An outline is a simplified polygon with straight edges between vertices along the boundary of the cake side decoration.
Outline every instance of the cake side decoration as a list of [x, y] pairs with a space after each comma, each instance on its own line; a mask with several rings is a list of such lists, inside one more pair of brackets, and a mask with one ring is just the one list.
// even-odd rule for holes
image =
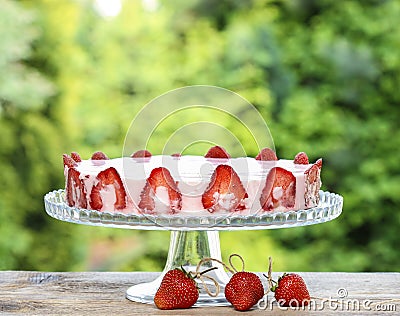
[[108, 210], [110, 209], [121, 210], [126, 208], [127, 202], [126, 204], [127, 195], [121, 179], [117, 170], [113, 167], [110, 167], [98, 173], [96, 181], [93, 185], [90, 195], [90, 205], [92, 209], [99, 210]]
[[[157, 212], [159, 213], [176, 214], [181, 210], [182, 196], [176, 183], [168, 170], [164, 167], [160, 167], [153, 169], [140, 196], [140, 201], [138, 205], [139, 209], [146, 213], [153, 214]], [[156, 202], [160, 200], [160, 204]]]
[[307, 155], [303, 152], [298, 153], [293, 160], [278, 159], [274, 151], [269, 148], [263, 148], [255, 158], [247, 157], [232, 158], [224, 148], [215, 145], [204, 156], [178, 155], [153, 155], [146, 150], [140, 150], [128, 157], [109, 159], [103, 152], [95, 152], [89, 160], [82, 160], [79, 153], [63, 154], [66, 193], [65, 198], [68, 206], [101, 211], [159, 215], [201, 215], [232, 213], [245, 216], [265, 212], [283, 212], [311, 208], [318, 205], [321, 179], [322, 158], [313, 164], [309, 163]]
[[217, 212], [221, 210], [229, 212], [233, 212], [242, 210], [246, 208], [243, 200], [249, 197], [239, 177], [231, 166], [222, 164], [217, 166], [212, 176], [208, 187], [202, 196], [202, 201], [204, 208], [208, 210], [210, 213]]
[[266, 181], [265, 186], [262, 192], [260, 199], [260, 203], [262, 207], [265, 211], [272, 211], [275, 209], [281, 211], [290, 210], [294, 209], [295, 204], [296, 188], [296, 179], [292, 172], [280, 167], [273, 167], [269, 172]]
[[306, 208], [309, 208], [315, 206], [313, 205], [318, 205], [319, 201], [319, 195], [318, 193], [321, 186], [321, 181], [320, 177], [322, 165], [322, 159], [318, 159], [315, 164], [310, 167], [309, 169], [305, 171], [306, 179], [305, 188], [306, 188], [304, 197], [305, 199], [305, 204]]

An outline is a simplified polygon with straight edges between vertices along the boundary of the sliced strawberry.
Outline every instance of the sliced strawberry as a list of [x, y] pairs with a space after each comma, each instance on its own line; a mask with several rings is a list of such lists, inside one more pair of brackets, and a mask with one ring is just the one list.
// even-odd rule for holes
[[152, 214], [158, 210], [155, 210], [156, 206], [155, 200], [156, 196], [156, 192], [158, 187], [163, 187], [167, 189], [169, 201], [169, 212], [172, 214], [178, 213], [180, 211], [182, 202], [182, 196], [176, 183], [172, 177], [168, 169], [161, 167], [153, 169], [151, 173], [146, 182], [146, 185], [141, 193], [140, 200], [138, 206], [144, 213], [148, 213]]
[[316, 163], [312, 165], [309, 169], [305, 171], [305, 175], [307, 176], [308, 180], [310, 183], [314, 183], [318, 178], [319, 180], [320, 173], [322, 166], [322, 159], [318, 159]]
[[295, 156], [294, 160], [294, 164], [301, 164], [305, 165], [309, 164], [309, 160], [307, 154], [304, 152], [300, 152]]
[[101, 196], [101, 192], [104, 190], [109, 190], [108, 186], [112, 185], [114, 187], [115, 193], [116, 202], [114, 204], [114, 209], [124, 209], [126, 206], [126, 193], [123, 184], [119, 175], [117, 171], [114, 167], [110, 167], [98, 173], [97, 178], [98, 182], [92, 189], [90, 196], [90, 204], [91, 208], [97, 210], [101, 210], [103, 206], [103, 202]]
[[108, 159], [107, 155], [100, 151], [98, 151], [94, 153], [93, 154], [91, 158], [93, 160], [108, 160], [109, 158]]
[[262, 192], [260, 199], [260, 203], [263, 209], [267, 211], [273, 211], [277, 206], [282, 206], [288, 209], [292, 209], [295, 205], [296, 179], [293, 174], [289, 171], [280, 167], [275, 167], [270, 170], [266, 180], [266, 184]]
[[211, 148], [210, 148], [204, 157], [207, 158], [226, 158], [226, 159], [230, 158], [230, 156], [224, 148], [219, 146], [215, 146]]
[[83, 208], [87, 208], [86, 193], [85, 187], [80, 177], [80, 172], [73, 168], [69, 168], [68, 170], [66, 188], [66, 200], [69, 206]]
[[306, 208], [317, 206], [319, 202], [319, 192], [321, 185], [320, 175], [322, 166], [322, 159], [318, 159], [316, 163], [312, 165], [309, 169], [305, 171], [306, 180], [305, 191], [305, 204]]
[[77, 166], [77, 164], [75, 160], [68, 155], [67, 154], [63, 154], [63, 161], [64, 167], [67, 166], [70, 168], [72, 168], [76, 166]]
[[315, 166], [316, 164], [318, 168], [321, 169], [322, 167], [322, 158], [320, 158], [315, 162]]
[[71, 152], [71, 157], [74, 161], [79, 162], [83, 161], [82, 160], [80, 156], [77, 152]]
[[232, 167], [228, 165], [219, 165], [215, 170], [211, 178], [210, 184], [203, 194], [202, 197], [202, 201], [203, 207], [212, 213], [219, 210], [234, 211], [239, 211], [245, 209], [244, 199], [248, 197], [248, 195], [239, 177]]
[[256, 157], [255, 159], [257, 160], [266, 161], [277, 161], [278, 159], [276, 154], [271, 148], [265, 147], [267, 148], [263, 148]]
[[147, 158], [152, 156], [152, 154], [147, 150], [139, 150], [137, 151], [130, 156], [133, 158]]

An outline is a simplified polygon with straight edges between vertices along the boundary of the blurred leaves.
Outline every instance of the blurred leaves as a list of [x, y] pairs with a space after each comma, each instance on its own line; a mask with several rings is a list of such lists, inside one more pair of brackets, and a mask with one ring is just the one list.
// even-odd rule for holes
[[33, 41], [39, 36], [37, 29], [33, 26], [34, 16], [30, 11], [19, 10], [19, 6], [10, 1], [5, 0], [1, 0], [0, 5], [2, 9], [0, 23], [1, 36], [0, 45], [0, 104], [3, 109], [10, 103], [19, 108], [24, 109], [43, 106], [42, 102], [44, 98], [54, 94], [54, 87], [51, 82], [47, 81], [36, 69], [27, 67], [21, 60], [29, 58]]

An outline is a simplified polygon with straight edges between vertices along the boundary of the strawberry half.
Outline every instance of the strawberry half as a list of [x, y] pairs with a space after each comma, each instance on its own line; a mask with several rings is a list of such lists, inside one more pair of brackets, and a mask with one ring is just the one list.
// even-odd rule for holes
[[315, 164], [320, 170], [322, 167], [323, 163], [322, 158], [319, 158], [315, 163]]
[[309, 160], [307, 154], [304, 152], [300, 152], [295, 156], [294, 160], [294, 164], [302, 164], [306, 165], [309, 164]]
[[76, 166], [77, 166], [77, 162], [72, 158], [68, 155], [67, 154], [63, 154], [63, 161], [64, 167], [67, 166], [68, 168], [72, 168]]
[[153, 169], [151, 173], [146, 182], [146, 184], [140, 196], [140, 201], [138, 207], [145, 213], [149, 213], [151, 214], [155, 212], [156, 205], [155, 200], [156, 196], [157, 188], [162, 187], [166, 189], [168, 194], [169, 204], [169, 213], [174, 214], [179, 212], [181, 208], [182, 201], [182, 197], [176, 182], [175, 182], [170, 173], [169, 170], [163, 167], [159, 167], [154, 169]]
[[77, 152], [71, 152], [71, 157], [74, 161], [79, 162], [83, 161], [82, 160], [80, 156]]
[[188, 308], [192, 306], [197, 302], [199, 296], [199, 292], [197, 285], [195, 281], [189, 274], [185, 272], [180, 269], [174, 269], [168, 271], [164, 276], [162, 280], [159, 288], [156, 293], [154, 297], [154, 303], [158, 308], [163, 310], [180, 309]]
[[266, 161], [277, 161], [278, 159], [276, 154], [271, 148], [265, 147], [267, 148], [263, 148], [256, 157], [255, 159], [257, 160]]
[[262, 192], [260, 199], [260, 203], [262, 207], [265, 211], [271, 211], [278, 207], [278, 206], [282, 206], [288, 209], [292, 209], [295, 205], [296, 179], [293, 174], [289, 171], [280, 167], [273, 167], [270, 171], [266, 179], [266, 184]]
[[233, 305], [236, 310], [243, 311], [247, 311], [257, 303], [264, 295], [264, 289], [261, 281], [259, 277], [255, 274], [250, 272], [242, 271], [235, 273], [225, 287], [225, 296], [228, 301]]
[[229, 153], [222, 147], [218, 146], [213, 146], [215, 147], [211, 147], [205, 155], [204, 157], [207, 158], [216, 158], [225, 159], [229, 159], [230, 157]]
[[319, 177], [322, 166], [322, 159], [318, 159], [316, 163], [312, 165], [309, 169], [305, 171], [305, 175], [307, 176], [308, 180], [310, 183], [314, 183]]
[[109, 158], [108, 159], [107, 155], [100, 151], [98, 151], [94, 153], [93, 154], [91, 158], [93, 160], [108, 160]]
[[248, 195], [239, 177], [232, 167], [228, 165], [218, 165], [211, 178], [210, 184], [203, 194], [202, 197], [202, 201], [203, 207], [212, 213], [219, 210], [234, 211], [239, 211], [245, 209], [244, 199], [248, 197]]
[[152, 154], [147, 150], [139, 150], [137, 151], [131, 155], [131, 158], [148, 158], [152, 156]]
[[319, 204], [319, 191], [321, 187], [320, 175], [322, 166], [322, 159], [318, 159], [316, 163], [311, 166], [310, 168], [305, 171], [306, 180], [305, 193], [305, 204], [306, 208], [313, 207]]
[[69, 206], [74, 207], [87, 208], [86, 191], [82, 181], [80, 178], [80, 172], [73, 168], [69, 168], [68, 170], [66, 188], [66, 200]]
[[293, 273], [284, 274], [278, 280], [278, 284], [270, 289], [275, 292], [275, 298], [277, 302], [280, 306], [289, 307], [298, 307], [307, 306], [310, 301], [310, 296], [306, 284], [301, 276], [297, 274]]
[[126, 206], [126, 193], [123, 184], [119, 175], [117, 171], [114, 167], [110, 167], [100, 172], [97, 176], [98, 184], [94, 185], [90, 194], [90, 205], [92, 209], [100, 211], [103, 207], [103, 202], [101, 196], [101, 192], [110, 190], [111, 185], [115, 191], [115, 196], [116, 200], [114, 204], [114, 209], [124, 209]]

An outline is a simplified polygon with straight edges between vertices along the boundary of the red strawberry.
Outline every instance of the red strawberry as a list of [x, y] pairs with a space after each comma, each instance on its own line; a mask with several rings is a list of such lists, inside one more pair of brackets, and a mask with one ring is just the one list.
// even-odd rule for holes
[[219, 146], [215, 146], [211, 148], [210, 148], [204, 157], [207, 158], [223, 158], [227, 159], [231, 157], [230, 156], [224, 148]]
[[70, 168], [72, 168], [76, 166], [77, 166], [77, 165], [76, 161], [69, 156], [70, 155], [64, 154], [63, 155], [63, 161], [64, 167], [67, 166]]
[[316, 163], [312, 165], [309, 169], [305, 171], [305, 175], [308, 177], [308, 181], [311, 183], [314, 183], [319, 177], [322, 166], [322, 159], [318, 159]]
[[181, 194], [176, 183], [167, 168], [161, 167], [157, 168], [153, 169], [140, 196], [140, 201], [138, 205], [139, 208], [146, 213], [154, 213], [156, 207], [154, 199], [156, 194], [157, 187], [162, 187], [166, 188], [168, 192], [170, 214], [178, 213], [181, 208], [182, 198]]
[[98, 182], [92, 189], [90, 196], [90, 205], [92, 209], [97, 210], [101, 210], [103, 206], [103, 202], [100, 194], [102, 190], [109, 190], [108, 186], [112, 185], [114, 187], [116, 200], [114, 204], [114, 209], [124, 209], [126, 206], [126, 193], [123, 184], [119, 175], [117, 171], [114, 167], [110, 167], [98, 173], [97, 178]]
[[104, 152], [98, 151], [94, 153], [93, 154], [91, 158], [93, 160], [106, 160], [110, 159], [103, 153]]
[[279, 305], [286, 307], [296, 307], [307, 306], [310, 301], [310, 296], [308, 290], [304, 281], [302, 277], [297, 274], [293, 273], [284, 274], [278, 280], [278, 284], [271, 289], [271, 290], [275, 292], [275, 298]]
[[130, 156], [133, 158], [147, 158], [152, 156], [152, 154], [147, 150], [139, 150], [137, 151]]
[[295, 156], [294, 160], [294, 164], [301, 164], [305, 165], [309, 164], [309, 160], [307, 154], [304, 152], [300, 152]]
[[161, 284], [154, 297], [154, 302], [156, 306], [160, 309], [164, 310], [179, 309], [188, 308], [192, 306], [197, 302], [199, 295], [199, 291], [196, 283], [194, 279], [187, 273], [179, 269], [174, 269], [168, 271], [164, 276], [162, 280]]
[[66, 188], [66, 200], [69, 206], [83, 208], [87, 208], [86, 191], [81, 179], [80, 178], [80, 172], [73, 168], [69, 168], [68, 170]]
[[322, 167], [322, 163], [323, 165], [322, 160], [322, 158], [318, 159], [315, 163], [315, 164], [320, 170]]
[[253, 306], [264, 296], [264, 289], [260, 279], [256, 274], [249, 272], [242, 271], [234, 274], [228, 283], [225, 288], [225, 296], [228, 301], [233, 305], [236, 310], [243, 311], [249, 310]]
[[248, 195], [239, 177], [232, 167], [228, 165], [219, 165], [215, 170], [211, 178], [210, 184], [203, 194], [202, 197], [202, 203], [205, 209], [212, 213], [212, 212], [224, 209], [228, 211], [239, 211], [245, 209], [244, 200]]
[[294, 207], [295, 201], [296, 183], [296, 179], [293, 174], [289, 171], [280, 167], [273, 167], [270, 171], [266, 179], [266, 184], [262, 192], [260, 199], [260, 203], [263, 209], [267, 211], [271, 211], [280, 205], [290, 209]]
[[257, 160], [266, 161], [277, 161], [278, 159], [275, 152], [271, 149], [267, 147], [265, 148], [263, 148], [256, 157], [255, 159]]
[[77, 152], [71, 152], [71, 157], [74, 161], [79, 162], [83, 161], [82, 160], [80, 156]]
[[305, 195], [305, 204], [306, 208], [312, 207], [318, 204], [319, 202], [319, 192], [321, 185], [320, 176], [322, 165], [322, 159], [318, 159], [317, 162], [304, 172], [306, 179]]
[[170, 156], [177, 158], [181, 157], [182, 156], [181, 153], [174, 153]]

